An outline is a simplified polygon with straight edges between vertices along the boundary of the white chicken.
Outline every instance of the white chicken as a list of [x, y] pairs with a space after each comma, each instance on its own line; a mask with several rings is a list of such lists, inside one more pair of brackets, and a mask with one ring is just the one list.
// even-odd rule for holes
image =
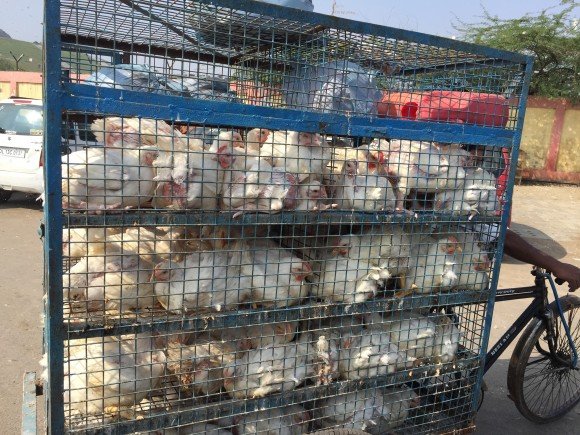
[[331, 159], [331, 150], [326, 141], [321, 135], [312, 133], [292, 131], [275, 131], [269, 136], [267, 141], [261, 146], [260, 155], [271, 163], [273, 167], [282, 169], [286, 173], [294, 174], [297, 178], [299, 184], [308, 178], [320, 181], [327, 165]]
[[431, 319], [436, 324], [433, 352], [432, 356], [435, 362], [440, 363], [448, 363], [453, 361], [456, 359], [460, 341], [461, 339], [461, 334], [458, 323], [451, 320], [451, 318], [445, 315], [431, 315]]
[[313, 284], [311, 290], [312, 295], [331, 302], [343, 302], [349, 304], [363, 302], [375, 296], [379, 290], [379, 288], [390, 275], [386, 269], [375, 269], [369, 262], [362, 259], [350, 258], [348, 254], [349, 241], [342, 238], [331, 252], [327, 254], [319, 253], [322, 257], [319, 265], [320, 269], [320, 274], [318, 278]]
[[231, 131], [222, 131], [213, 142], [209, 149], [205, 150], [201, 144], [195, 147], [190, 146], [187, 156], [188, 175], [180, 184], [174, 180], [162, 181], [158, 184], [154, 201], [155, 207], [166, 207], [211, 210], [212, 211], [218, 209], [218, 195], [222, 190], [226, 169], [231, 168], [236, 158], [234, 147], [243, 147], [242, 137], [239, 133]]
[[457, 271], [458, 279], [455, 285], [456, 289], [460, 290], [483, 291], [487, 289], [489, 284], [490, 258], [489, 256], [490, 252], [485, 248], [485, 244], [479, 241], [476, 234], [472, 233], [459, 233], [455, 235], [460, 240], [462, 248], [461, 252], [455, 254], [457, 259]]
[[373, 389], [366, 389], [359, 391], [330, 397], [322, 401], [317, 412], [322, 418], [323, 428], [338, 427], [349, 429], [358, 429], [373, 434], [380, 435], [388, 433], [393, 429], [403, 424], [408, 417], [410, 409], [419, 405], [418, 397], [411, 388], [402, 387], [387, 390]]
[[297, 326], [297, 322], [286, 322], [282, 323], [271, 324], [267, 323], [259, 325], [241, 326], [210, 331], [210, 335], [215, 339], [232, 344], [237, 350], [241, 351], [282, 344], [291, 342], [295, 337]]
[[389, 334], [391, 342], [395, 344], [401, 352], [405, 352], [407, 360], [419, 360], [432, 356], [435, 337], [436, 325], [431, 319], [418, 313], [410, 312], [399, 312], [388, 315], [384, 315], [381, 313], [369, 313], [365, 318], [368, 330], [375, 331], [383, 331]]
[[496, 178], [490, 173], [481, 168], [467, 169], [463, 187], [456, 190], [448, 190], [435, 194], [434, 210], [449, 210], [456, 214], [468, 214], [472, 216], [479, 214], [493, 214], [498, 204], [496, 192]]
[[437, 192], [441, 190], [461, 188], [466, 173], [462, 168], [456, 167], [450, 171], [449, 160], [433, 145], [429, 143], [403, 140], [393, 140], [389, 142], [383, 139], [375, 139], [368, 147], [368, 161], [376, 161], [380, 169], [386, 176], [390, 177], [396, 181], [397, 201], [397, 209], [401, 211], [404, 207], [404, 199], [413, 189], [420, 192]]
[[187, 394], [202, 395], [209, 395], [218, 393], [224, 384], [223, 369], [235, 362], [236, 350], [232, 344], [212, 339], [208, 336], [197, 336], [191, 345], [184, 344], [183, 340], [177, 339], [170, 340], [167, 347], [167, 369], [174, 376], [181, 391]]
[[298, 179], [294, 174], [287, 172], [282, 168], [276, 168], [262, 158], [246, 158], [246, 167], [226, 172], [222, 194], [222, 209], [227, 210], [234, 210], [238, 212], [234, 216], [247, 212], [279, 212], [285, 209], [290, 210], [295, 209], [297, 204], [298, 188]]
[[393, 373], [399, 369], [403, 369], [411, 365], [414, 360], [405, 356], [391, 340], [388, 333], [375, 332], [367, 330], [364, 330], [357, 334], [349, 333], [343, 334], [340, 344], [340, 349], [339, 368], [340, 374], [343, 379], [352, 380], [365, 379], [371, 377]]
[[299, 185], [297, 199], [297, 204], [294, 210], [301, 211], [323, 211], [333, 207], [333, 205], [325, 203], [328, 197], [325, 187], [317, 179], [312, 181], [307, 181], [303, 184]]
[[78, 228], [67, 228], [63, 229], [63, 256], [73, 258], [78, 258], [86, 256], [90, 247], [98, 243], [105, 243], [105, 238], [110, 235], [122, 233], [124, 228], [112, 227], [80, 227]]
[[192, 253], [186, 256], [183, 262], [177, 262], [170, 259], [158, 264], [153, 273], [154, 291], [157, 298], [163, 307], [169, 311], [177, 312], [188, 311], [205, 311], [211, 309], [218, 311], [233, 309], [250, 297], [251, 293], [251, 284], [242, 278], [239, 262], [234, 259], [245, 254], [241, 251], [228, 252], [224, 251], [201, 251]]
[[122, 233], [113, 234], [107, 235], [106, 240], [107, 244], [115, 246], [121, 251], [136, 253], [145, 261], [155, 264], [167, 259], [171, 258], [176, 260], [188, 252], [188, 248], [185, 243], [185, 229], [182, 227], [169, 226], [165, 227], [129, 227]]
[[245, 150], [247, 154], [252, 155], [259, 155], [262, 146], [267, 140], [269, 136], [272, 132], [270, 130], [259, 128], [254, 128], [247, 133], [245, 143]]
[[187, 159], [188, 141], [182, 134], [164, 121], [145, 118], [131, 118], [108, 117], [95, 120], [90, 127], [98, 141], [104, 143], [105, 147], [117, 147], [127, 149], [134, 149], [146, 147], [155, 147], [160, 151], [153, 162], [156, 171], [155, 181], [174, 181], [178, 184], [182, 183], [187, 175]]
[[151, 165], [158, 151], [150, 148], [132, 149], [106, 148], [88, 148], [83, 150], [76, 151], [63, 158], [62, 176], [63, 208], [79, 209], [95, 212], [114, 209], [137, 207], [146, 204], [152, 197], [155, 189], [154, 170]]
[[299, 341], [303, 346], [307, 355], [307, 363], [311, 369], [315, 384], [318, 385], [325, 385], [330, 383], [339, 378], [339, 359], [340, 329], [328, 329], [315, 331], [303, 332], [300, 337]]
[[447, 291], [456, 286], [458, 279], [457, 273], [458, 269], [458, 260], [456, 254], [461, 253], [462, 249], [458, 240], [455, 236], [450, 236], [434, 241], [427, 240], [415, 247], [414, 251], [412, 252], [410, 272], [403, 286], [403, 291], [397, 293], [395, 297], [402, 297], [413, 293], [426, 294], [434, 293], [440, 291]]
[[461, 171], [465, 171], [469, 168], [473, 168], [475, 165], [475, 158], [459, 144], [436, 144], [442, 155], [446, 157], [449, 163], [449, 173], [451, 177], [455, 171], [455, 177], [460, 179], [463, 175]]
[[296, 405], [291, 405], [281, 408], [275, 408], [262, 410], [240, 415], [234, 418], [234, 422], [237, 427], [236, 434], [241, 435], [301, 435], [308, 432], [308, 424], [311, 415], [300, 406]]
[[[404, 274], [409, 270], [409, 266], [411, 249], [411, 240], [407, 232], [398, 226], [390, 225], [372, 226], [360, 234], [351, 234], [343, 236], [339, 244], [344, 255], [348, 255], [352, 259], [359, 259], [369, 263], [372, 269], [383, 271], [386, 270], [391, 275], [400, 275]], [[384, 278], [389, 278], [385, 274]]]
[[269, 308], [277, 308], [295, 305], [308, 295], [309, 288], [304, 279], [312, 274], [312, 268], [308, 262], [302, 260], [293, 254], [291, 250], [282, 248], [272, 241], [267, 239], [255, 239], [247, 244], [248, 248], [247, 255], [251, 259], [249, 263], [242, 265], [242, 272], [247, 276], [252, 277], [252, 300], [255, 304]]
[[[342, 209], [351, 209], [363, 211], [390, 211], [395, 210], [396, 204], [396, 199], [395, 194], [390, 183], [386, 177], [380, 175], [376, 172], [370, 172], [366, 170], [367, 166], [367, 162], [360, 162], [353, 159], [349, 159], [344, 164], [342, 173], [335, 187], [334, 199]], [[360, 167], [365, 167], [361, 174]]]
[[89, 312], [106, 310], [122, 312], [153, 307], [155, 303], [153, 285], [148, 281], [153, 266], [140, 259], [138, 255], [122, 252], [110, 247], [99, 253], [93, 252], [88, 256], [83, 258], [66, 272], [63, 275], [63, 292], [65, 301], [69, 303], [73, 309], [79, 307]]
[[306, 345], [296, 342], [292, 342], [281, 345], [268, 346], [248, 351], [232, 365], [224, 368], [223, 375], [225, 388], [231, 397], [241, 399], [262, 397], [275, 392], [288, 392], [301, 385], [306, 379], [312, 375], [312, 368], [307, 363]]
[[162, 351], [155, 349], [151, 336], [138, 335], [127, 335], [70, 340], [65, 348], [64, 379], [64, 396], [65, 406], [72, 410], [77, 410], [83, 415], [120, 412], [137, 404], [152, 390], [156, 388], [165, 370], [166, 357]]

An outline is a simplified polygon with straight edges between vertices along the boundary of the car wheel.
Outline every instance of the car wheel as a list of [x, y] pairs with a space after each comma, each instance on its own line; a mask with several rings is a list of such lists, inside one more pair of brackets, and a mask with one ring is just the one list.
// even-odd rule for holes
[[12, 191], [8, 191], [6, 190], [0, 189], [0, 203], [7, 202], [10, 198], [12, 195]]

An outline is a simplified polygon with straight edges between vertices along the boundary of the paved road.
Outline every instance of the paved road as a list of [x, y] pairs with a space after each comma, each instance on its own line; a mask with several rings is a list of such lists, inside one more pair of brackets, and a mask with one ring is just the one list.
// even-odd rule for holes
[[3, 272], [0, 276], [0, 363], [3, 369], [0, 375], [0, 420], [2, 427], [0, 434], [15, 434], [20, 432], [22, 378], [24, 371], [37, 369], [42, 347], [41, 316], [42, 308], [42, 245], [36, 232], [42, 215], [42, 209], [34, 200], [23, 195], [15, 195], [8, 203], [0, 205], [0, 256], [3, 266]]
[[[21, 378], [24, 371], [37, 369], [41, 346], [42, 250], [36, 232], [43, 211], [33, 200], [17, 195], [6, 204], [0, 205], [0, 251], [4, 272], [0, 277], [0, 362], [3, 368], [0, 378], [0, 418], [2, 434], [15, 434], [20, 432]], [[513, 215], [513, 228], [534, 243], [558, 257], [580, 266], [580, 189], [575, 187], [519, 186], [516, 191]], [[543, 434], [548, 432], [562, 434], [576, 434], [580, 425], [580, 406], [558, 422], [542, 427], [534, 426], [518, 414], [513, 403], [507, 398], [506, 377], [509, 353], [502, 357], [487, 375], [488, 392], [476, 422], [479, 434]], [[528, 266], [507, 258], [502, 267], [500, 286], [507, 287], [531, 284]], [[493, 342], [515, 318], [526, 302], [514, 301], [496, 305], [492, 333]]]

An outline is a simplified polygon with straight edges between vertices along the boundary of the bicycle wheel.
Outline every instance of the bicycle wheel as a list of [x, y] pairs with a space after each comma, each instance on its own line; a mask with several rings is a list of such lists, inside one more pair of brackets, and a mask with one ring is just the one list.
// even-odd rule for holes
[[[546, 335], [545, 326], [542, 320], [536, 318], [528, 326], [520, 338], [511, 357], [508, 372], [508, 388], [512, 399], [521, 414], [528, 419], [539, 424], [551, 422], [561, 417], [573, 408], [580, 400], [580, 371], [564, 366], [550, 357]], [[571, 294], [559, 299], [577, 350], [580, 349], [580, 299]], [[561, 319], [557, 314], [556, 306], [553, 302], [550, 306], [554, 314], [557, 354], [564, 359], [570, 359], [571, 351]]]

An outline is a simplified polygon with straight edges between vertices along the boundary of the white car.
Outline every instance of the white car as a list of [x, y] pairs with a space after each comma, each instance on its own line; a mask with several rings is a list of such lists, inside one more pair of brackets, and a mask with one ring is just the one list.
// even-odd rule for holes
[[[37, 194], [41, 194], [44, 190], [43, 173], [43, 106], [41, 100], [14, 97], [6, 100], [0, 100], [0, 203], [8, 200], [14, 191]], [[89, 146], [99, 146], [87, 123], [69, 122], [63, 130], [61, 154], [66, 154], [81, 148]]]

